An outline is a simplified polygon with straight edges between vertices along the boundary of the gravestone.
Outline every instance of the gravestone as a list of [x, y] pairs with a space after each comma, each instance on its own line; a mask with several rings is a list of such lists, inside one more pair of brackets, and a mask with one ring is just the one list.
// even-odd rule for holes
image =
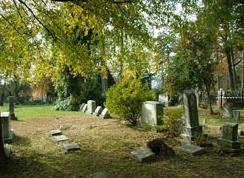
[[102, 113], [102, 109], [103, 110], [101, 106], [97, 106], [96, 110], [93, 112], [93, 115], [98, 116]]
[[160, 102], [156, 101], [145, 101], [147, 102], [143, 102], [142, 107], [142, 111], [141, 120], [143, 124], [155, 125], [159, 125], [163, 124], [163, 112], [164, 104]]
[[57, 129], [55, 130], [51, 130], [49, 133], [50, 137], [51, 136], [61, 135], [62, 134], [61, 130]]
[[63, 144], [63, 149], [64, 147], [65, 152], [68, 152], [80, 150], [80, 148], [78, 144], [74, 143], [65, 143], [67, 144]]
[[224, 103], [223, 108], [223, 115], [224, 117], [228, 117], [232, 118], [233, 116], [233, 104], [231, 103]]
[[234, 110], [233, 113], [233, 121], [237, 123], [239, 123], [240, 119], [240, 111]]
[[82, 103], [80, 107], [80, 111], [82, 111], [82, 110], [85, 105], [85, 103]]
[[220, 138], [218, 139], [218, 143], [220, 146], [222, 151], [228, 153], [239, 153], [241, 152], [241, 148], [240, 143], [237, 139], [238, 131], [238, 124], [236, 123], [227, 123], [223, 125], [222, 132], [222, 138]]
[[150, 148], [146, 147], [141, 147], [131, 152], [132, 157], [138, 161], [139, 162], [145, 162], [152, 161], [156, 159], [156, 156], [154, 152], [152, 152], [152, 150]]
[[9, 111], [10, 119], [13, 120], [17, 120], [17, 119], [14, 112], [14, 105], [15, 97], [13, 96], [9, 96]]
[[198, 155], [202, 154], [206, 152], [206, 149], [195, 145], [190, 144], [186, 144], [179, 147], [179, 149], [183, 151], [192, 155]]
[[87, 108], [87, 104], [86, 103], [82, 109], [82, 112], [86, 112]]
[[102, 112], [99, 116], [100, 117], [103, 119], [110, 118], [110, 116], [109, 112], [107, 108], [104, 108]]
[[10, 113], [8, 112], [2, 112], [1, 111], [0, 116], [2, 120], [3, 134], [5, 143], [6, 142], [11, 142], [13, 140], [14, 134], [13, 129], [11, 129], [10, 122]]
[[63, 135], [57, 135], [52, 137], [58, 142], [69, 140], [67, 136]]
[[87, 113], [91, 114], [95, 111], [96, 107], [96, 102], [93, 100], [88, 100], [87, 105]]
[[158, 100], [159, 102], [164, 104], [164, 106], [168, 107], [169, 99], [168, 95], [167, 94], [167, 93], [163, 94], [159, 94], [158, 96]]
[[196, 98], [195, 93], [193, 90], [186, 90], [183, 95], [184, 110], [184, 114], [185, 124], [184, 133], [182, 134], [181, 135], [186, 143], [191, 144], [191, 140], [192, 142], [196, 137], [197, 135], [202, 134], [202, 126], [199, 125], [198, 111]]

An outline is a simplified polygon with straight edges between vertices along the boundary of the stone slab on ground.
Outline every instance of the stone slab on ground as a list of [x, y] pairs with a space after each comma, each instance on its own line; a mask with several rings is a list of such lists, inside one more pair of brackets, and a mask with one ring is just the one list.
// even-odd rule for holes
[[183, 145], [179, 147], [178, 148], [183, 151], [192, 155], [198, 155], [202, 154], [206, 152], [206, 149], [198, 146], [189, 144], [184, 144], [186, 145]]
[[147, 162], [152, 161], [156, 159], [156, 156], [154, 152], [152, 152], [152, 150], [150, 148], [146, 147], [142, 147], [138, 148], [135, 150], [131, 152], [132, 157], [138, 161], [141, 162]]
[[88, 178], [112, 178], [113, 176], [108, 173], [104, 171], [100, 171], [102, 172], [96, 172], [93, 174], [87, 177]]
[[57, 135], [52, 137], [58, 142], [69, 140], [69, 138], [67, 136], [63, 135]]
[[62, 131], [58, 129], [54, 129], [56, 130], [51, 130], [49, 133], [50, 137], [51, 136], [61, 135], [62, 133]]
[[78, 144], [74, 143], [65, 143], [67, 144], [63, 144], [63, 147], [66, 152], [68, 152], [80, 150], [80, 148]]

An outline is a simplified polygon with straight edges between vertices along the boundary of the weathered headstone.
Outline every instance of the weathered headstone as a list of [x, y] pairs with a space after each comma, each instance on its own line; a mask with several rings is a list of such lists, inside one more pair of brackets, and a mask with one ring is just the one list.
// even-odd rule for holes
[[82, 109], [82, 112], [86, 112], [87, 108], [87, 104], [86, 103]]
[[104, 108], [102, 112], [99, 116], [100, 117], [103, 119], [109, 118], [110, 116], [109, 112], [107, 108]]
[[57, 129], [55, 130], [51, 130], [49, 133], [50, 137], [51, 136], [61, 135], [62, 134], [61, 130]]
[[95, 111], [96, 107], [96, 102], [93, 100], [88, 100], [87, 105], [87, 113], [91, 114]]
[[142, 107], [142, 113], [141, 120], [142, 118], [142, 123], [152, 125], [161, 125], [163, 122], [163, 112], [164, 104], [160, 102], [156, 101], [145, 101], [147, 102], [143, 102]]
[[184, 112], [185, 126], [184, 133], [180, 135], [184, 138], [184, 140], [185, 142], [190, 144], [192, 140], [194, 140], [197, 135], [202, 134], [202, 127], [203, 126], [199, 125], [198, 111], [196, 98], [195, 93], [193, 90], [186, 90], [183, 95], [184, 108]]
[[183, 145], [179, 147], [178, 148], [183, 151], [192, 155], [198, 155], [202, 154], [206, 152], [206, 149], [195, 145], [190, 144], [187, 144]]
[[14, 136], [14, 133], [12, 128], [11, 130], [10, 121], [10, 113], [8, 112], [2, 112], [1, 111], [0, 116], [2, 120], [3, 131], [4, 139], [5, 142], [11, 142]]
[[152, 150], [150, 148], [146, 147], [141, 147], [131, 152], [132, 157], [138, 161], [139, 162], [145, 162], [152, 161], [156, 159], [156, 156], [154, 152], [152, 152]]
[[102, 110], [103, 110], [101, 106], [97, 106], [96, 110], [93, 112], [93, 115], [99, 116], [101, 114]]
[[63, 148], [64, 148], [66, 152], [75, 151], [80, 150], [80, 148], [78, 144], [74, 143], [65, 143], [67, 144], [63, 144]]
[[223, 108], [223, 115], [224, 117], [228, 117], [232, 118], [233, 116], [233, 104], [231, 103], [224, 103]]
[[58, 142], [69, 140], [69, 138], [67, 136], [63, 135], [57, 135], [52, 137]]
[[82, 111], [82, 110], [85, 105], [85, 103], [82, 103], [80, 107], [80, 111]]
[[222, 132], [222, 138], [220, 138], [218, 139], [218, 143], [221, 147], [221, 149], [223, 152], [230, 153], [240, 153], [241, 151], [240, 143], [237, 139], [238, 131], [238, 124], [236, 123], [227, 123], [223, 125]]
[[163, 105], [167, 107], [169, 102], [169, 99], [167, 93], [163, 94], [159, 94], [158, 96], [158, 100], [159, 102], [165, 104]]
[[14, 107], [15, 97], [13, 96], [9, 96], [9, 111], [10, 119], [13, 120], [17, 120], [17, 116], [16, 118], [14, 111]]
[[233, 121], [237, 123], [239, 123], [240, 119], [240, 111], [234, 110], [233, 111]]

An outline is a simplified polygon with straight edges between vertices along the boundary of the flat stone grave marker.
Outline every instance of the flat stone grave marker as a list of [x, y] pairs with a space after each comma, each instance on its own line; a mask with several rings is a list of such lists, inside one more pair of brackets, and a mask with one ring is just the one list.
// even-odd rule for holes
[[67, 136], [63, 135], [57, 135], [52, 137], [58, 142], [69, 140], [69, 138]]
[[102, 110], [103, 110], [101, 106], [97, 106], [96, 110], [94, 111], [93, 115], [97, 116], [101, 114]]
[[183, 151], [192, 155], [198, 155], [202, 154], [206, 152], [206, 149], [198, 146], [189, 144], [184, 144], [186, 145], [183, 145], [179, 147], [178, 148]]
[[80, 150], [80, 148], [78, 144], [74, 143], [65, 143], [67, 144], [63, 144], [63, 148], [64, 148], [66, 152], [68, 152]]
[[107, 108], [106, 109], [105, 107], [100, 115], [101, 118], [105, 119], [110, 117], [109, 112]]
[[55, 130], [51, 130], [49, 133], [50, 137], [51, 136], [61, 135], [62, 134], [61, 130], [57, 129]]
[[132, 157], [138, 161], [141, 162], [147, 162], [152, 161], [156, 159], [156, 156], [154, 152], [152, 152], [152, 150], [150, 148], [146, 147], [141, 147], [131, 152]]

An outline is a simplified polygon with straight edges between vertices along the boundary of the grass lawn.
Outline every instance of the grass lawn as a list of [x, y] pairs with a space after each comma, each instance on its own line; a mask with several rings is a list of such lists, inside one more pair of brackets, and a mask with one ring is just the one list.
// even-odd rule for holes
[[[219, 153], [216, 145], [208, 149], [206, 154], [199, 156], [192, 156], [180, 153], [175, 148], [180, 145], [176, 138], [167, 138], [164, 133], [158, 133], [154, 131], [146, 131], [129, 127], [118, 120], [114, 119], [101, 120], [94, 116], [84, 114], [80, 112], [68, 112], [54, 111], [51, 105], [45, 105], [43, 106], [17, 106], [16, 110], [16, 114], [19, 120], [11, 123], [12, 127], [15, 131], [16, 137], [10, 146], [13, 153], [11, 159], [8, 163], [0, 165], [0, 178], [10, 178], [14, 177], [19, 178], [64, 178], [86, 177], [95, 172], [105, 171], [119, 178], [157, 178], [164, 177], [168, 178], [181, 177], [224, 177], [228, 178], [233, 177], [244, 177], [244, 155], [232, 157], [232, 156]], [[164, 138], [166, 143], [173, 147], [177, 153], [176, 156], [169, 158], [158, 158], [155, 162], [147, 163], [138, 163], [130, 157], [130, 152], [140, 146], [144, 146], [146, 141], [159, 137]], [[70, 138], [70, 142], [75, 142], [80, 145], [81, 150], [76, 152], [65, 154], [62, 148], [62, 144], [55, 142], [52, 138], [48, 136], [48, 132], [59, 127], [65, 135]], [[244, 144], [243, 138], [241, 138], [242, 144]], [[205, 115], [201, 112], [201, 117]]]

